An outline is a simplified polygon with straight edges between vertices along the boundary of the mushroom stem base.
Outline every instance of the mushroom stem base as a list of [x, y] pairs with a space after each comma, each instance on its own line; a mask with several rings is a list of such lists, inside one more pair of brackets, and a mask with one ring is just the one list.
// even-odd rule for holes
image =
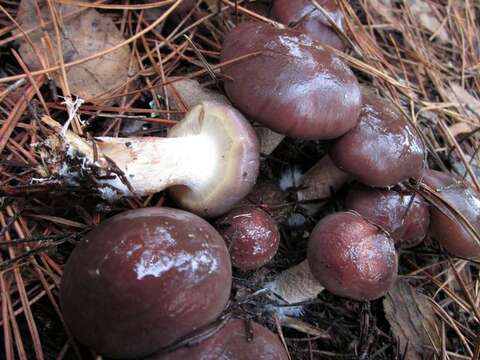
[[320, 292], [324, 291], [324, 287], [316, 280], [311, 272], [307, 259], [302, 262], [280, 273], [275, 280], [267, 284], [266, 288], [280, 297], [289, 304], [294, 304], [304, 302], [316, 298]]

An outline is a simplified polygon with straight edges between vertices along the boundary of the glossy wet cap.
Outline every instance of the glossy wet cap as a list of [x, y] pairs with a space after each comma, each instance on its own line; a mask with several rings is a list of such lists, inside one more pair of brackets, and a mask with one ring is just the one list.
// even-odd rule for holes
[[194, 346], [182, 348], [171, 353], [150, 358], [147, 360], [255, 360], [287, 360], [289, 358], [278, 336], [262, 326], [254, 322], [250, 322], [250, 327], [247, 327], [245, 321], [236, 319], [232, 319], [227, 322], [219, 331], [209, 338]]
[[[312, 39], [321, 43], [329, 45], [340, 50], [344, 50], [345, 45], [341, 38], [335, 31], [328, 20], [314, 4], [311, 0], [274, 0], [271, 12], [272, 18], [305, 34], [312, 38]], [[318, 0], [318, 2], [339, 28], [343, 30], [344, 16], [335, 0]]]
[[384, 295], [392, 285], [397, 277], [398, 263], [394, 242], [386, 233], [354, 212], [340, 212], [325, 217], [315, 227], [310, 237], [307, 255], [309, 265], [312, 273], [323, 287], [334, 294], [362, 301], [376, 299]]
[[[477, 234], [480, 234], [480, 194], [466, 182], [450, 174], [445, 173], [433, 170], [426, 170], [421, 181], [437, 192], [438, 196], [456, 209], [470, 224], [475, 230]], [[480, 246], [461, 219], [449, 207], [445, 206], [437, 207], [433, 203], [431, 206], [431, 229], [434, 236], [451, 254], [467, 258], [480, 258]]]
[[243, 23], [228, 33], [225, 37], [220, 61], [230, 61], [249, 54], [260, 53], [226, 66], [221, 69], [230, 79], [225, 80], [225, 89], [231, 101], [243, 114], [275, 131], [294, 138], [311, 139], [331, 139], [341, 136], [356, 125], [360, 111], [361, 97], [359, 85], [352, 71], [335, 55], [307, 36], [291, 29], [277, 29], [267, 24], [257, 23]]
[[271, 216], [259, 208], [250, 206], [238, 208], [231, 211], [216, 222], [216, 226], [226, 243], [230, 253], [232, 265], [242, 271], [253, 270], [257, 269], [269, 262], [275, 255], [278, 249], [280, 240], [280, 234], [275, 222]]
[[388, 231], [398, 247], [407, 248], [413, 247], [421, 243], [426, 236], [429, 227], [430, 219], [429, 206], [425, 199], [419, 194], [412, 195], [412, 192], [400, 192], [393, 190], [386, 190], [371, 188], [360, 184], [356, 184], [351, 187], [345, 202], [346, 208], [356, 211], [373, 223]]
[[145, 208], [125, 212], [115, 216], [92, 230], [75, 248], [67, 262], [61, 284], [60, 299], [65, 321], [73, 336], [81, 342], [99, 353], [115, 358], [141, 357], [152, 353], [216, 319], [223, 310], [229, 298], [231, 283], [231, 265], [228, 251], [222, 238], [214, 228], [200, 217], [184, 211], [168, 208]]
[[194, 175], [191, 180], [183, 185], [169, 188], [170, 193], [180, 206], [204, 217], [211, 217], [220, 215], [228, 211], [239, 201], [248, 194], [253, 187], [258, 175], [260, 158], [259, 145], [255, 132], [243, 115], [230, 105], [213, 101], [208, 101], [196, 106], [187, 113], [186, 117], [169, 131], [168, 137], [179, 137], [195, 135], [201, 135], [207, 138], [205, 159], [207, 167], [201, 172]]
[[342, 170], [352, 175], [359, 181], [367, 185], [375, 187], [389, 187], [410, 178], [419, 178], [424, 166], [424, 147], [422, 141], [402, 114], [388, 101], [369, 91], [363, 91], [363, 104], [359, 122], [357, 126], [335, 142], [330, 150], [330, 154], [336, 165]]

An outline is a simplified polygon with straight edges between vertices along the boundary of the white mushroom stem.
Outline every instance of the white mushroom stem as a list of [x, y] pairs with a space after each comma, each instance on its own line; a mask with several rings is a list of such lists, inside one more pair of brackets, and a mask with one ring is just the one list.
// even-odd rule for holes
[[[100, 169], [111, 169], [119, 171], [122, 175], [111, 179], [99, 180], [100, 184], [108, 185], [106, 189], [113, 188], [121, 195], [130, 195], [133, 188], [135, 194], [141, 196], [161, 191], [173, 185], [186, 185], [193, 188], [202, 176], [210, 174], [215, 164], [211, 160], [214, 156], [215, 149], [208, 137], [200, 134], [173, 138], [147, 137], [139, 138], [117, 138], [101, 137], [95, 139], [94, 144], [88, 142], [68, 130], [64, 135], [63, 139], [71, 156], [77, 157]], [[61, 125], [49, 117], [44, 117], [42, 120], [57, 131], [61, 129]], [[103, 194], [107, 197], [114, 196], [114, 192], [106, 190]]]
[[277, 295], [288, 304], [294, 304], [304, 302], [316, 298], [320, 292], [324, 290], [324, 288], [315, 278], [311, 272], [309, 267], [308, 260], [304, 260], [303, 262], [288, 269], [279, 274], [274, 281], [270, 282], [266, 286], [271, 292]]
[[348, 181], [350, 176], [335, 166], [331, 158], [327, 155], [326, 155], [304, 174], [301, 180], [300, 186], [300, 190], [297, 192], [298, 200], [303, 201], [320, 200], [324, 200], [330, 197], [333, 191], [337, 191]]

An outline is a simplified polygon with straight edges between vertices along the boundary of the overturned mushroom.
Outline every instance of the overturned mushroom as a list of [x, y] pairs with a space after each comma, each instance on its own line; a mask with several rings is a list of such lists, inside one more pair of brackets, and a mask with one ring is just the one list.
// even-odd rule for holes
[[[214, 102], [205, 102], [189, 111], [183, 120], [170, 129], [167, 138], [152, 137], [134, 138], [122, 138], [100, 137], [95, 139], [93, 146], [82, 139], [68, 132], [64, 139], [68, 148], [67, 153], [79, 157], [101, 169], [107, 169], [113, 164], [117, 170], [112, 178], [98, 180], [102, 196], [106, 198], [134, 195], [140, 196], [152, 194], [168, 188], [171, 195], [180, 206], [203, 216], [217, 216], [227, 211], [250, 191], [256, 180], [259, 164], [259, 145], [254, 131], [242, 115], [230, 106]], [[52, 120], [45, 117], [45, 122], [56, 128], [60, 126]], [[80, 176], [76, 173], [69, 176]]]
[[375, 187], [388, 187], [410, 178], [419, 178], [424, 167], [424, 145], [419, 137], [401, 113], [395, 109], [393, 105], [365, 88], [363, 92], [363, 104], [359, 122], [356, 127], [334, 142], [330, 154], [336, 166], [355, 177], [359, 181], [367, 185]]
[[283, 272], [272, 282], [266, 287], [290, 304], [298, 303], [315, 298], [322, 291], [326, 289], [334, 294], [358, 300], [372, 300], [383, 296], [394, 282], [397, 275], [398, 261], [393, 240], [382, 230], [354, 212], [340, 212], [328, 216], [321, 220], [314, 229], [310, 237], [307, 255], [307, 260]]
[[214, 228], [199, 216], [180, 210], [167, 208], [145, 208], [124, 212], [101, 224], [87, 235], [75, 248], [66, 264], [60, 290], [60, 298], [65, 321], [72, 334], [82, 343], [102, 354], [116, 358], [135, 358], [151, 354], [215, 320], [223, 310], [229, 298], [231, 282], [231, 265], [228, 251], [222, 238]]
[[232, 319], [227, 322], [221, 329], [209, 338], [191, 346], [181, 348], [170, 353], [156, 355], [147, 360], [218, 360], [222, 359], [229, 360], [285, 360], [289, 359], [287, 353], [278, 336], [262, 326], [254, 322], [250, 322], [248, 327], [244, 320]]
[[288, 136], [306, 139], [331, 139], [342, 135], [355, 126], [357, 122], [361, 104], [361, 97], [359, 85], [352, 71], [335, 55], [307, 36], [291, 29], [276, 29], [267, 24], [255, 23], [242, 23], [226, 35], [221, 55], [221, 62], [232, 60], [244, 56], [249, 56], [226, 66], [222, 69], [226, 75], [233, 79], [225, 81], [225, 89], [233, 104], [248, 117], [278, 132]]
[[325, 12], [325, 14], [319, 9], [316, 6], [312, 0], [274, 0], [271, 13], [273, 18], [302, 32], [309, 36], [314, 40], [331, 46], [340, 50], [344, 49], [345, 45], [340, 37], [332, 27], [332, 25], [325, 15], [326, 14], [335, 24], [338, 29], [343, 29], [344, 16], [335, 0], [318, 0], [318, 3]]
[[233, 266], [243, 271], [254, 270], [259, 268], [269, 262], [275, 255], [278, 249], [280, 240], [280, 234], [275, 222], [269, 214], [259, 208], [253, 207], [241, 207], [231, 211], [216, 222], [217, 228], [219, 232], [223, 237], [226, 243], [230, 253]]
[[467, 182], [449, 174], [433, 170], [426, 170], [423, 176], [422, 182], [429, 186], [441, 200], [440, 202], [436, 199], [430, 196], [426, 199], [432, 199], [433, 203], [431, 209], [431, 229], [435, 238], [451, 253], [455, 255], [467, 258], [480, 258], [480, 244], [478, 236], [480, 233], [480, 194]]
[[376, 189], [363, 186], [359, 184], [355, 184], [350, 190], [345, 203], [346, 207], [359, 213], [373, 223], [379, 226], [389, 232], [398, 247], [408, 248], [413, 247], [421, 243], [426, 236], [430, 222], [429, 205], [422, 196], [418, 194], [412, 194], [412, 192]]

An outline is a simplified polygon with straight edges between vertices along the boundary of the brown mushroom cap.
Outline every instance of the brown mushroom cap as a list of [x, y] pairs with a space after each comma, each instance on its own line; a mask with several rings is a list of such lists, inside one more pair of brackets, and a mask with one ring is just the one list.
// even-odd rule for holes
[[[341, 50], [345, 50], [345, 44], [339, 36], [331, 26], [328, 20], [314, 4], [311, 0], [274, 0], [271, 12], [272, 18], [286, 25], [289, 25], [303, 33], [309, 36], [314, 40]], [[318, 0], [318, 2], [332, 19], [339, 28], [343, 30], [344, 16], [335, 0]]]
[[[196, 345], [189, 347], [185, 347], [168, 354], [155, 356], [148, 360], [285, 360], [289, 359], [285, 349], [282, 344], [277, 335], [264, 327], [254, 322], [250, 322], [251, 328], [248, 328], [243, 320], [233, 319], [227, 322], [219, 331], [209, 338]], [[250, 342], [247, 336], [250, 332], [252, 337]]]
[[407, 248], [413, 247], [421, 243], [426, 236], [430, 222], [429, 205], [421, 195], [391, 190], [385, 190], [370, 188], [356, 183], [350, 190], [345, 203], [346, 207], [359, 213], [373, 223], [388, 231], [398, 247]]
[[416, 178], [420, 176], [424, 166], [424, 145], [405, 118], [389, 102], [370, 92], [363, 91], [363, 104], [359, 122], [357, 126], [335, 142], [330, 150], [330, 154], [336, 165], [342, 170], [349, 173], [362, 183], [375, 187], [387, 187], [392, 186], [411, 177]]
[[223, 240], [216, 230], [202, 218], [184, 211], [168, 208], [146, 208], [124, 212], [101, 224], [86, 235], [82, 242], [77, 245], [66, 264], [61, 286], [60, 297], [65, 321], [71, 332], [79, 341], [100, 353], [115, 358], [128, 358], [144, 356], [152, 353], [216, 319], [223, 310], [229, 298], [231, 282], [231, 265], [228, 251]]
[[234, 80], [225, 80], [225, 89], [233, 104], [250, 119], [257, 121], [275, 131], [293, 137], [307, 139], [331, 139], [341, 136], [356, 125], [361, 106], [361, 95], [358, 83], [353, 73], [339, 58], [307, 36], [291, 29], [277, 29], [267, 24], [257, 23], [243, 23], [228, 33], [225, 38], [221, 56], [221, 62], [232, 60], [249, 54], [260, 53], [223, 67], [224, 74]]
[[396, 279], [398, 266], [397, 256], [393, 240], [383, 231], [354, 212], [340, 212], [325, 217], [315, 227], [310, 237], [307, 256], [310, 269], [321, 285], [334, 294], [358, 300], [372, 300], [383, 296], [389, 289]]
[[278, 249], [280, 240], [280, 234], [275, 222], [269, 214], [259, 208], [253, 207], [242, 207], [233, 210], [216, 222], [219, 233], [223, 236], [229, 250], [233, 266], [243, 271], [252, 270], [257, 269], [269, 262], [275, 255]]
[[[438, 193], [441, 198], [456, 209], [475, 229], [477, 234], [480, 234], [480, 194], [465, 181], [461, 180], [450, 174], [445, 173], [433, 170], [426, 170], [422, 181]], [[434, 236], [449, 252], [455, 255], [467, 258], [480, 258], [480, 246], [468, 230], [461, 219], [452, 211], [446, 206], [438, 207], [431, 205], [431, 229]]]

